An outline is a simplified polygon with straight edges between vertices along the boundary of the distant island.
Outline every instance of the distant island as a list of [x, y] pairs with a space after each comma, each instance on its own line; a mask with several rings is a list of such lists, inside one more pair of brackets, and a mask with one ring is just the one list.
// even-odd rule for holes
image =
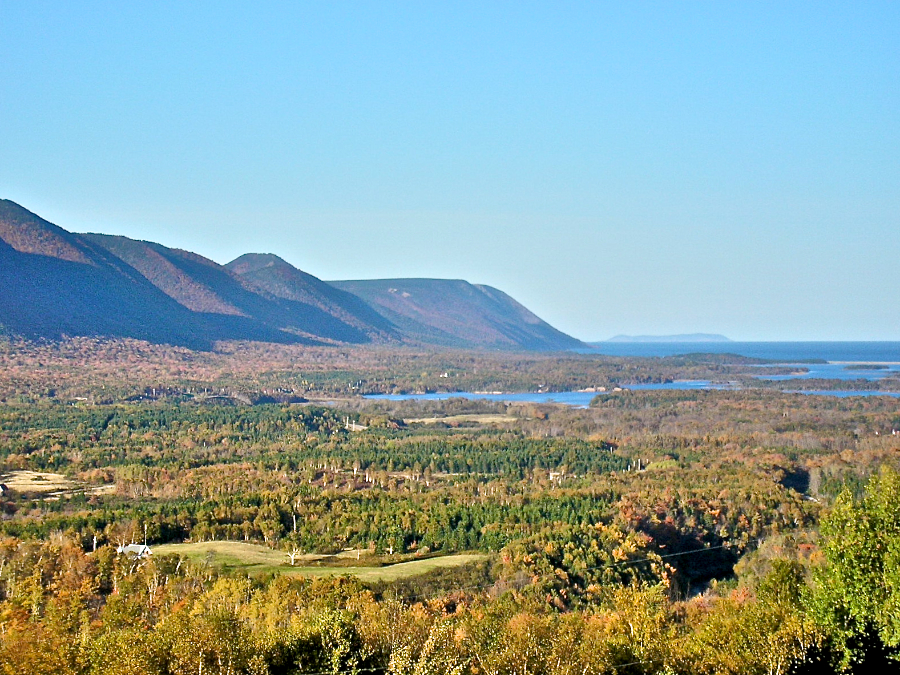
[[693, 334], [661, 335], [657, 336], [649, 335], [640, 335], [636, 336], [624, 335], [617, 335], [605, 341], [607, 342], [637, 342], [660, 343], [691, 343], [724, 342], [732, 342], [728, 337], [718, 334], [695, 333]]

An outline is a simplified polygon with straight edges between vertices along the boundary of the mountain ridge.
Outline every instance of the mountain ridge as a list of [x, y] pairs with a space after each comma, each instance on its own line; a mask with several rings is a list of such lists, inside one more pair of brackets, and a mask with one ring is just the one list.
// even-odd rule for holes
[[474, 284], [464, 280], [456, 280], [421, 278], [329, 281], [332, 285], [357, 295], [416, 340], [452, 347], [477, 347], [491, 349], [509, 349], [516, 346], [539, 351], [572, 349], [585, 346], [580, 341], [555, 329], [505, 293], [490, 286]]
[[252, 286], [283, 300], [305, 304], [309, 307], [309, 312], [319, 315], [321, 321], [327, 321], [320, 315], [328, 314], [344, 324], [347, 331], [355, 331], [372, 339], [386, 341], [398, 340], [399, 336], [394, 326], [358, 297], [335, 287], [310, 274], [296, 268], [274, 254], [247, 253], [228, 263], [224, 267], [244, 280]]
[[[116, 235], [71, 233], [9, 200], [0, 200], [0, 332], [31, 338], [57, 339], [78, 335], [134, 338], [206, 349], [221, 340], [249, 340], [317, 345], [338, 344], [403, 344], [513, 350], [561, 350], [582, 346], [581, 342], [551, 327], [502, 291], [460, 280], [377, 280], [328, 283], [294, 267], [274, 254], [245, 254], [224, 266], [193, 252]], [[402, 285], [401, 303], [377, 290], [387, 285]]]

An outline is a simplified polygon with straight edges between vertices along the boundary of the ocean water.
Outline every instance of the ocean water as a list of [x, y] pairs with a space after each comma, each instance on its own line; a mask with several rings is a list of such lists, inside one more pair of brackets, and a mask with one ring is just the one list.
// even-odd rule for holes
[[[773, 365], [796, 367], [798, 372], [790, 375], [760, 376], [761, 379], [780, 380], [826, 379], [841, 380], [867, 379], [876, 380], [900, 373], [900, 342], [714, 342], [692, 343], [604, 343], [594, 343], [593, 352], [612, 356], [661, 357], [697, 353], [736, 354], [741, 356], [771, 360]], [[365, 398], [388, 400], [443, 400], [451, 398], [480, 399], [509, 402], [560, 403], [585, 408], [598, 393], [572, 391], [552, 393], [514, 393], [492, 394], [466, 392], [413, 394], [369, 395]], [[626, 390], [692, 390], [729, 389], [733, 387], [703, 380], [625, 385]], [[797, 390], [791, 393], [842, 397], [861, 396], [885, 396], [900, 397], [898, 392], [836, 390], [821, 391], [809, 390]], [[853, 368], [853, 364], [878, 364], [885, 367], [871, 370]]]
[[[372, 400], [445, 400], [456, 398], [509, 402], [558, 403], [578, 408], [587, 408], [593, 398], [604, 393], [571, 391], [552, 393], [522, 393], [492, 394], [465, 392], [414, 394], [370, 394], [363, 397]], [[678, 381], [669, 383], [653, 384], [627, 385], [623, 389], [632, 390], [729, 390], [733, 387], [705, 381]], [[888, 396], [900, 399], [900, 392], [833, 390], [816, 391], [812, 390], [794, 390], [786, 393], [829, 396], [844, 398], [856, 396]]]
[[579, 407], [587, 407], [592, 399], [599, 394], [591, 392], [567, 391], [569, 392], [543, 393], [508, 393], [498, 394], [463, 392], [415, 394], [374, 394], [366, 395], [365, 398], [376, 400], [390, 400], [394, 401], [407, 400], [445, 400], [453, 398], [462, 398], [472, 400], [483, 400], [509, 402], [558, 403]]
[[798, 372], [782, 375], [763, 375], [759, 378], [774, 381], [813, 379], [851, 380], [861, 379], [870, 380], [878, 380], [888, 376], [895, 377], [900, 373], [900, 364], [896, 363], [883, 364], [880, 369], [861, 369], [845, 362], [831, 362], [823, 364], [779, 363], [778, 366], [796, 367]]
[[614, 356], [660, 357], [695, 353], [736, 354], [741, 356], [771, 360], [786, 363], [815, 360], [829, 362], [900, 363], [900, 342], [705, 342], [641, 343], [611, 342], [591, 343], [592, 352]]

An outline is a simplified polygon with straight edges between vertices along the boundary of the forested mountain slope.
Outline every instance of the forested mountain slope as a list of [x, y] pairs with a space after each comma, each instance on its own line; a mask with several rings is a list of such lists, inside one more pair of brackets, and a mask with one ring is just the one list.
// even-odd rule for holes
[[31, 338], [59, 338], [66, 335], [86, 335], [132, 337], [153, 341], [202, 346], [205, 332], [188, 310], [158, 290], [135, 270], [105, 250], [40, 218], [14, 203], [4, 200], [0, 204], [0, 322], [8, 332]]
[[[396, 340], [400, 338], [395, 327], [356, 295], [339, 289], [310, 274], [296, 268], [274, 254], [245, 254], [225, 265], [227, 269], [255, 288], [281, 299], [306, 306], [308, 315], [316, 315], [320, 330], [341, 333], [355, 332], [378, 340]], [[355, 341], [352, 334], [345, 339]], [[336, 322], [342, 325], [331, 328]]]
[[233, 324], [237, 318], [278, 331], [312, 340], [357, 343], [368, 342], [377, 331], [368, 327], [364, 322], [350, 320], [347, 312], [338, 315], [333, 307], [318, 300], [314, 291], [303, 298], [279, 296], [224, 266], [197, 254], [156, 244], [107, 235], [89, 234], [84, 238], [103, 247], [133, 267], [156, 287], [191, 311], [204, 314], [206, 321], [221, 325]]
[[580, 346], [580, 342], [552, 328], [499, 290], [462, 281], [418, 279], [326, 283], [271, 254], [247, 254], [224, 266], [191, 252], [119, 236], [70, 233], [9, 200], [0, 200], [0, 331], [30, 338], [58, 339], [67, 336], [129, 337], [206, 349], [221, 340], [250, 340], [286, 343], [326, 344], [405, 343], [498, 349], [557, 350]]
[[562, 350], [584, 346], [581, 342], [557, 330], [542, 320], [502, 291], [485, 285], [475, 285], [463, 280], [421, 279], [387, 279], [381, 280], [333, 281], [332, 285], [358, 295], [405, 332], [410, 340], [459, 347], [474, 347], [499, 349]]

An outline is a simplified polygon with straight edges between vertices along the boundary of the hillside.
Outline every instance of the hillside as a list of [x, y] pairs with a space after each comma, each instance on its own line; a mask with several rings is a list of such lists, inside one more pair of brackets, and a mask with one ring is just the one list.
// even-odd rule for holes
[[222, 340], [249, 340], [286, 343], [329, 344], [399, 343], [499, 349], [557, 350], [580, 346], [578, 341], [554, 329], [499, 290], [462, 281], [421, 279], [337, 282], [330, 284], [295, 268], [273, 254], [246, 254], [224, 266], [191, 252], [119, 236], [70, 233], [10, 201], [0, 199], [0, 332], [31, 338], [58, 339], [67, 336], [128, 337], [205, 349]]
[[472, 284], [462, 280], [416, 279], [388, 279], [379, 280], [331, 281], [333, 286], [359, 296], [400, 329], [410, 341], [456, 347], [500, 349], [563, 350], [585, 346], [580, 341], [555, 329], [503, 292], [489, 286]]
[[252, 287], [286, 301], [303, 306], [310, 327], [315, 332], [342, 335], [344, 340], [355, 342], [365, 338], [384, 340], [398, 340], [399, 336], [394, 326], [358, 297], [328, 284], [320, 279], [296, 268], [274, 254], [245, 254], [225, 265], [228, 270], [237, 275]]
[[331, 342], [362, 343], [370, 341], [377, 331], [344, 310], [339, 317], [334, 307], [318, 298], [313, 287], [302, 299], [298, 293], [293, 297], [271, 293], [261, 285], [211, 260], [187, 251], [172, 249], [153, 243], [106, 235], [88, 234], [85, 238], [102, 247], [133, 267], [157, 288], [189, 310], [203, 314], [205, 321], [224, 327], [241, 319], [250, 324], [312, 340]]
[[31, 338], [59, 338], [69, 335], [132, 337], [151, 341], [201, 346], [205, 343], [202, 330], [192, 319], [191, 313], [157, 289], [132, 268], [91, 242], [54, 225], [10, 201], [0, 199], [0, 322], [8, 332]]
[[0, 201], [0, 323], [6, 332], [30, 338], [58, 339], [66, 336], [131, 337], [158, 343], [180, 344], [194, 348], [209, 348], [217, 340], [241, 339], [273, 342], [314, 344], [325, 341], [366, 341], [366, 335], [335, 335], [311, 329], [303, 307], [245, 288], [241, 280], [221, 266], [196, 254], [120, 237], [70, 233], [8, 200]]

